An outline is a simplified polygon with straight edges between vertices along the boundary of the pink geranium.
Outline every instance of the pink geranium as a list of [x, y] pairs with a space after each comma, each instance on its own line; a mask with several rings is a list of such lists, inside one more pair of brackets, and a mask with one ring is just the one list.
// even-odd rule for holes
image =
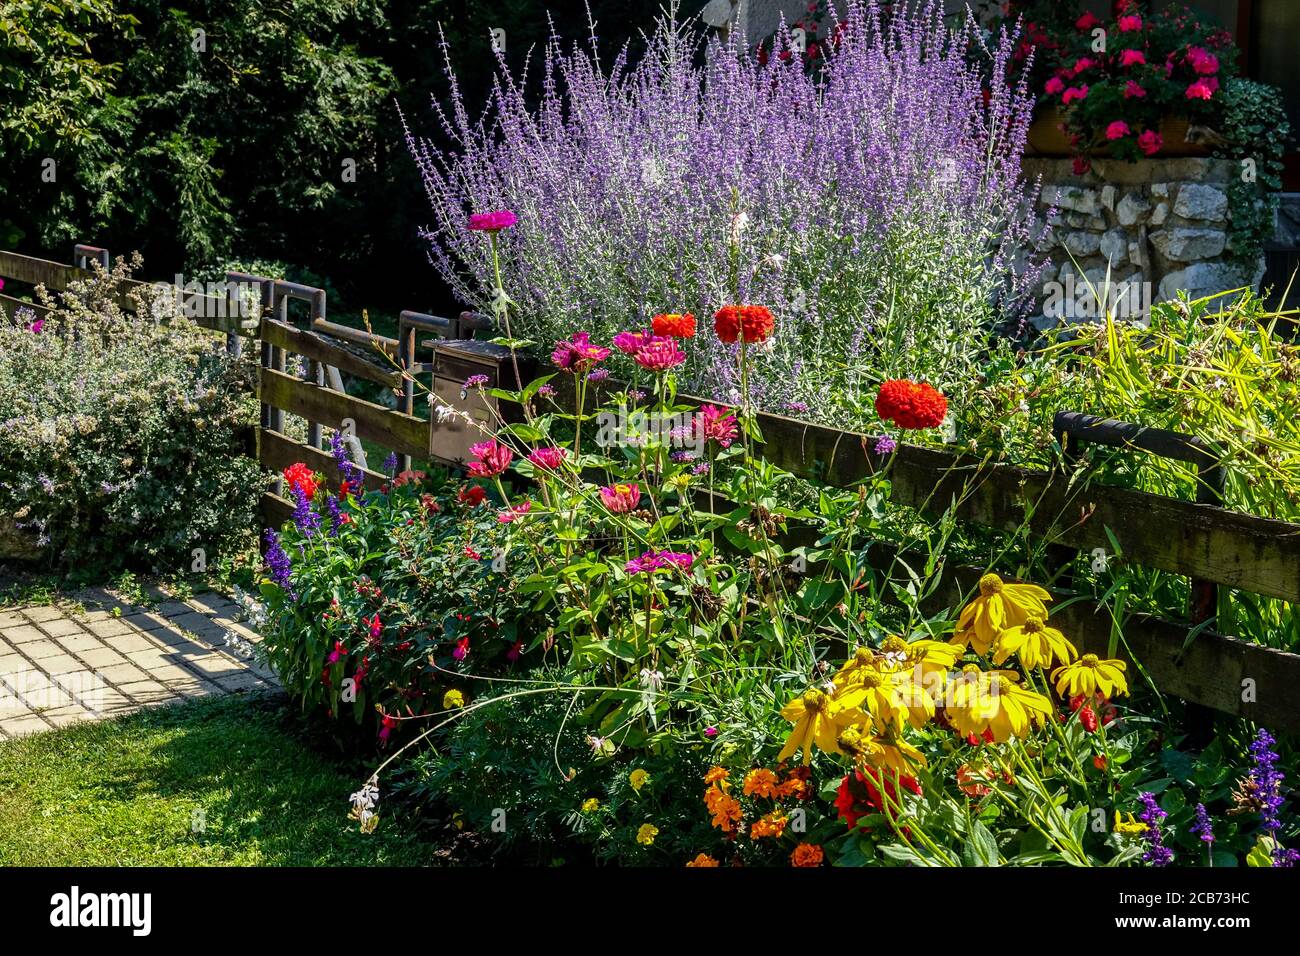
[[470, 216], [468, 228], [473, 231], [483, 231], [493, 233], [509, 228], [516, 224], [518, 220], [516, 215], [511, 210], [500, 210], [491, 212], [474, 214]]
[[577, 332], [568, 340], [557, 342], [551, 356], [553, 363], [563, 371], [573, 373], [585, 371], [606, 358], [610, 353], [610, 349], [595, 345], [590, 340], [590, 334], [586, 332]]
[[1046, 93], [1050, 95], [1056, 95], [1062, 92], [1064, 88], [1064, 84], [1062, 80], [1059, 76], [1052, 76], [1046, 83], [1044, 88]]
[[1185, 95], [1187, 99], [1191, 100], [1198, 99], [1206, 101], [1211, 99], [1215, 89], [1204, 79], [1200, 79], [1190, 85], [1186, 88]]
[[1124, 33], [1136, 31], [1142, 29], [1143, 23], [1141, 17], [1136, 15], [1128, 15], [1119, 18], [1118, 23], [1120, 31]]
[[490, 478], [500, 475], [508, 468], [513, 456], [508, 447], [493, 439], [472, 445], [470, 450], [476, 459], [468, 463], [469, 476], [476, 478]]
[[1117, 120], [1110, 123], [1106, 128], [1105, 135], [1108, 140], [1117, 140], [1129, 135], [1131, 131], [1127, 123], [1121, 120]]
[[1126, 98], [1144, 98], [1146, 95], [1146, 90], [1139, 84], [1132, 80], [1128, 80], [1123, 95]]
[[1099, 19], [1090, 11], [1085, 13], [1077, 19], [1075, 24], [1077, 29], [1086, 32], [1091, 30], [1099, 24]]
[[1186, 57], [1188, 62], [1196, 73], [1204, 76], [1208, 76], [1217, 73], [1219, 66], [1218, 57], [1201, 47], [1192, 47], [1188, 49]]
[[680, 365], [686, 361], [686, 354], [678, 348], [676, 340], [672, 338], [655, 336], [644, 342], [634, 355], [634, 359], [641, 367], [653, 372], [660, 373]]
[[536, 467], [548, 471], [554, 471], [560, 468], [567, 454], [567, 450], [556, 446], [543, 446], [532, 451], [526, 459]]
[[695, 419], [695, 430], [698, 437], [704, 441], [715, 440], [723, 449], [728, 448], [738, 435], [737, 423], [735, 416], [716, 406], [706, 403], [700, 409]]
[[612, 486], [603, 487], [599, 489], [602, 500], [605, 505], [611, 512], [621, 514], [630, 512], [636, 509], [640, 500], [640, 491], [637, 483], [619, 483]]
[[1120, 57], [1120, 62], [1123, 67], [1128, 67], [1146, 64], [1145, 54], [1141, 50], [1131, 49], [1126, 49], [1121, 52]]
[[1071, 87], [1066, 90], [1062, 96], [1062, 100], [1063, 104], [1068, 105], [1072, 102], [1077, 101], [1083, 101], [1087, 97], [1089, 88], [1086, 84], [1080, 87]]
[[1138, 136], [1137, 141], [1138, 146], [1147, 157], [1152, 156], [1159, 152], [1163, 145], [1163, 140], [1160, 134], [1153, 130], [1147, 130]]
[[1076, 60], [1071, 70], [1071, 75], [1076, 76], [1080, 73], [1097, 65], [1095, 60], [1088, 57], [1083, 57]]

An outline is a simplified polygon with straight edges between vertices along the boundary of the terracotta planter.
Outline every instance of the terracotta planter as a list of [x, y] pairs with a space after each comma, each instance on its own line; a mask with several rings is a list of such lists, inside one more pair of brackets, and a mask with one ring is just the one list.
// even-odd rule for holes
[[[1027, 132], [1027, 154], [1054, 157], [1066, 157], [1075, 155], [1068, 136], [1063, 130], [1064, 116], [1055, 106], [1041, 111], [1031, 124]], [[1161, 121], [1158, 131], [1165, 145], [1151, 158], [1194, 157], [1210, 155], [1208, 146], [1187, 142], [1187, 136], [1190, 125], [1186, 118], [1169, 116]], [[1110, 156], [1109, 146], [1103, 144], [1087, 150], [1087, 155], [1101, 157]]]

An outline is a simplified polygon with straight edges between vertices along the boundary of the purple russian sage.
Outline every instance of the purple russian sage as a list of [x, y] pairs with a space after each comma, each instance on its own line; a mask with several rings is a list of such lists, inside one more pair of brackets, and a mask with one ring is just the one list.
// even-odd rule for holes
[[[695, 312], [702, 325], [678, 374], [681, 388], [734, 403], [740, 395], [731, 347], [716, 341], [707, 321], [719, 306], [732, 302], [766, 304], [778, 318], [775, 337], [751, 353], [751, 398], [768, 409], [805, 407], [809, 416], [837, 424], [867, 423], [876, 386], [883, 377], [925, 377], [959, 405], [997, 327], [1021, 318], [1036, 271], [1029, 256], [1033, 193], [1021, 178], [1020, 159], [1034, 100], [1010, 76], [1011, 35], [983, 36], [973, 20], [949, 30], [939, 3], [897, 4], [888, 16], [872, 1], [853, 0], [819, 71], [809, 75], [794, 58], [759, 60], [742, 37], [706, 38], [698, 26], [662, 19], [636, 65], [624, 51], [604, 66], [595, 41], [568, 49], [554, 37], [541, 56], [539, 94], [531, 99], [503, 61], [484, 115], [472, 119], [461, 99], [445, 46], [452, 96], [435, 110], [448, 148], [406, 132], [432, 208], [430, 260], [464, 303], [489, 312], [495, 284], [489, 243], [467, 227], [471, 212], [510, 208], [519, 222], [499, 235], [504, 287], [517, 306], [514, 334], [547, 345], [584, 329], [606, 344], [617, 331], [643, 329], [658, 312]], [[618, 374], [634, 375], [630, 362], [616, 355]]]

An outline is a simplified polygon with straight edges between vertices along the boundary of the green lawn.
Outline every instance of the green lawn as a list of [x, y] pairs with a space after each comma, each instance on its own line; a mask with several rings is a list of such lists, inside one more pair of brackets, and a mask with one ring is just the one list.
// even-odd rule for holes
[[[331, 744], [310, 734], [282, 698], [266, 696], [210, 698], [156, 709], [111, 721], [83, 724], [0, 744], [0, 865], [423, 865], [434, 861], [435, 847], [412, 837], [408, 820], [388, 820], [383, 801], [378, 831], [364, 836], [347, 817], [348, 797], [365, 780], [365, 764], [331, 753]], [[192, 821], [202, 818], [202, 831], [192, 833]]]

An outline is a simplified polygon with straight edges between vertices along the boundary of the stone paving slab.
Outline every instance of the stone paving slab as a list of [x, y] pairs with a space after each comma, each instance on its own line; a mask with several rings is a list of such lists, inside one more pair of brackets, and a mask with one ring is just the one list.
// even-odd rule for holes
[[257, 646], [260, 636], [238, 620], [239, 607], [230, 597], [210, 591], [184, 601], [169, 597], [153, 608], [139, 608], [106, 588], [96, 588], [74, 594], [68, 602], [0, 610], [0, 740], [53, 729], [80, 721], [116, 716], [141, 709], [214, 694], [239, 693], [278, 688], [275, 676], [267, 667], [235, 651], [235, 647]]

